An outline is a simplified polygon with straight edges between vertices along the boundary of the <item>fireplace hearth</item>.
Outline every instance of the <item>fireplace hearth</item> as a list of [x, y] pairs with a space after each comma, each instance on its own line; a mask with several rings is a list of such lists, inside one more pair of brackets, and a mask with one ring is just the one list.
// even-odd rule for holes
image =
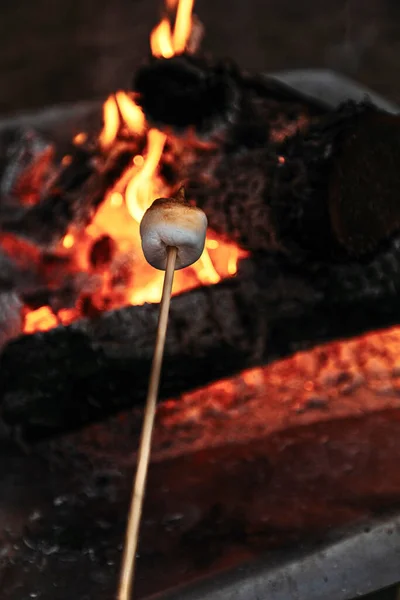
[[[242, 351], [232, 358], [226, 352], [218, 370], [205, 377], [206, 365], [212, 365], [212, 357], [199, 352], [192, 364], [197, 365], [198, 381], [173, 345], [165, 369], [166, 399], [188, 390], [183, 396], [163, 402], [159, 409], [138, 568], [138, 593], [141, 598], [187, 582], [190, 586], [172, 597], [211, 597], [234, 584], [244, 599], [269, 565], [280, 565], [275, 576], [297, 585], [327, 585], [326, 597], [339, 598], [338, 587], [366, 591], [394, 582], [397, 576], [395, 556], [398, 548], [395, 519], [400, 490], [397, 480], [398, 424], [398, 334], [395, 328], [321, 346], [321, 339], [353, 336], [375, 325], [351, 314], [340, 331], [339, 320], [330, 322], [329, 336], [315, 314], [315, 329], [298, 325], [277, 327], [275, 340], [287, 340], [258, 358], [245, 330], [238, 329], [238, 340], [244, 334]], [[95, 320], [81, 320], [70, 326], [25, 336], [6, 345], [2, 355], [2, 415], [7, 426], [3, 433], [2, 572], [5, 598], [12, 600], [31, 594], [63, 600], [73, 580], [76, 596], [113, 597], [138, 436], [141, 423], [141, 411], [152, 338], [144, 332], [154, 319], [152, 305], [114, 311]], [[244, 289], [251, 300], [255, 281], [263, 282], [250, 258], [250, 267], [230, 281], [175, 297], [172, 318], [172, 334], [175, 316], [191, 297], [199, 315], [202, 303], [208, 311], [215, 291], [235, 297]], [[9, 440], [8, 427], [34, 443], [28, 454]], [[378, 568], [367, 582], [362, 576], [364, 560], [374, 560]], [[141, 331], [141, 357], [134, 372], [132, 362], [137, 346], [131, 338]], [[105, 389], [104, 397], [116, 400], [116, 406], [98, 406], [95, 391]], [[358, 564], [360, 577], [348, 582], [348, 564]], [[328, 558], [323, 573], [313, 570], [323, 555]], [[8, 388], [7, 382], [22, 382], [26, 376], [25, 386]], [[276, 287], [269, 277], [260, 291]], [[126, 326], [128, 315], [142, 324]], [[112, 360], [124, 365], [125, 379], [121, 380], [121, 371]], [[261, 332], [254, 308], [254, 324], [252, 330]], [[265, 594], [280, 593], [265, 583]], [[198, 587], [195, 580], [216, 575]], [[298, 283], [292, 288], [297, 300], [301, 289]], [[78, 402], [71, 406], [76, 394], [83, 403], [82, 413]], [[82, 389], [94, 400], [86, 405]], [[342, 566], [330, 577], [333, 562]], [[259, 360], [262, 365], [242, 371]], [[268, 582], [276, 580], [265, 571]], [[217, 292], [214, 308], [220, 306]], [[206, 384], [217, 376], [219, 382]]]
[[[348, 80], [327, 72], [279, 73], [267, 76], [243, 73], [233, 64], [198, 55], [195, 42], [186, 54], [160, 42], [156, 29], [152, 37], [153, 58], [135, 75], [131, 91], [112, 94], [104, 103], [56, 109], [1, 124], [0, 285], [0, 468], [3, 495], [0, 504], [0, 579], [5, 600], [29, 597], [54, 600], [114, 597], [156, 323], [160, 283], [141, 258], [137, 230], [143, 210], [158, 195], [170, 195], [184, 181], [189, 198], [206, 212], [210, 227], [205, 253], [197, 266], [179, 274], [172, 301], [159, 408], [138, 561], [137, 597], [229, 598], [234, 585], [239, 598], [296, 598], [296, 588], [309, 598], [343, 598], [396, 582], [398, 554], [400, 361], [399, 306], [400, 264], [397, 157], [400, 153], [398, 108]], [[363, 575], [370, 561], [377, 567], [367, 580]], [[358, 567], [350, 578], [349, 564]]]

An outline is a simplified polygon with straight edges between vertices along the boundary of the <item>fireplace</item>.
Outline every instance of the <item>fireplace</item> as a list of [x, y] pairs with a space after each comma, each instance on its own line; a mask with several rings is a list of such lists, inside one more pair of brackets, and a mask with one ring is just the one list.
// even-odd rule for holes
[[[394, 205], [398, 169], [389, 158], [397, 155], [397, 108], [371, 93], [367, 102], [362, 87], [326, 73], [314, 73], [294, 83], [297, 72], [263, 76], [245, 73], [229, 61], [220, 61], [200, 54], [201, 24], [191, 15], [191, 2], [169, 2], [151, 37], [152, 57], [135, 74], [130, 91], [117, 91], [99, 104], [81, 105], [9, 124], [1, 132], [2, 162], [1, 249], [2, 255], [0, 389], [2, 467], [5, 494], [0, 507], [2, 574], [7, 599], [85, 597], [113, 598], [157, 319], [160, 280], [141, 255], [137, 224], [154, 197], [172, 194], [184, 181], [189, 198], [205, 210], [210, 223], [205, 252], [197, 265], [178, 274], [174, 291], [138, 563], [138, 597], [146, 597], [211, 575], [216, 577], [200, 587], [172, 593], [172, 597], [229, 597], [233, 585], [242, 598], [253, 597], [245, 586], [258, 580], [262, 594], [277, 594], [279, 575], [287, 577], [295, 563], [307, 573], [302, 586], [324, 577], [310, 564], [310, 556], [330, 557], [324, 569], [331, 574], [335, 560], [354, 594], [395, 582], [394, 557], [398, 548], [396, 512], [400, 497], [397, 467], [399, 455], [399, 311], [397, 297], [400, 280], [397, 212]], [[365, 543], [378, 570], [373, 583], [349, 578], [347, 562], [366, 568], [359, 555]], [[375, 191], [385, 198], [386, 217], [379, 220], [376, 205], [361, 200]], [[340, 575], [324, 595], [337, 598]], [[312, 91], [314, 81], [326, 91], [322, 96]], [[378, 153], [370, 152], [382, 138], [386, 141]]]

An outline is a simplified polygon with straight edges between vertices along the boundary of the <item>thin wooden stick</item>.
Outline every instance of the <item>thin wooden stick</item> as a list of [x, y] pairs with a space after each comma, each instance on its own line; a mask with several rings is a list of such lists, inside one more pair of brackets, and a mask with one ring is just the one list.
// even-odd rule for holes
[[152, 434], [156, 411], [158, 392], [168, 321], [170, 303], [177, 252], [177, 248], [170, 246], [167, 250], [167, 262], [162, 293], [156, 340], [147, 396], [142, 433], [139, 449], [137, 470], [132, 497], [127, 528], [125, 546], [118, 595], [118, 600], [131, 600], [131, 593], [133, 585], [135, 562], [140, 524], [144, 497], [151, 446]]

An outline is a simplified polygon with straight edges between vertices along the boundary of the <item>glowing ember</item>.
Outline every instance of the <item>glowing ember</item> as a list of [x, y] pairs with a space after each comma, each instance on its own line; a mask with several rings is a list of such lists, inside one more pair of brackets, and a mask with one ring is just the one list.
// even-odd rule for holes
[[86, 135], [83, 131], [75, 136], [73, 140], [74, 144], [79, 145], [83, 144], [86, 142], [87, 138], [87, 133]]
[[[156, 197], [169, 196], [171, 191], [165, 185], [159, 174], [159, 166], [168, 136], [154, 128], [147, 130], [144, 114], [131, 95], [119, 91], [108, 98], [103, 107], [104, 126], [99, 136], [99, 145], [104, 153], [110, 152], [118, 141], [119, 132], [124, 132], [125, 138], [135, 140], [147, 133], [145, 149], [142, 153], [133, 155], [130, 163], [114, 186], [110, 189], [89, 226], [83, 231], [69, 231], [61, 243], [62, 251], [69, 253], [75, 269], [91, 276], [94, 282], [89, 295], [91, 310], [100, 311], [123, 306], [127, 304], [140, 304], [160, 301], [163, 273], [152, 269], [145, 261], [141, 249], [139, 225], [144, 213]], [[226, 277], [235, 275], [239, 259], [247, 254], [232, 243], [226, 243], [210, 232], [201, 259], [190, 268], [177, 272], [174, 283], [173, 294], [177, 294], [201, 285], [214, 284]], [[193, 0], [167, 0], [167, 15], [151, 33], [151, 47], [154, 55], [169, 58], [175, 54], [184, 52], [191, 32]], [[52, 328], [60, 324], [68, 324], [83, 315], [80, 308], [58, 310], [56, 315], [48, 305], [26, 313], [24, 331], [28, 333]], [[73, 140], [76, 145], [85, 144], [87, 135], [80, 132]], [[62, 164], [69, 164], [71, 157], [65, 157]], [[173, 31], [169, 22], [174, 22]]]
[[73, 235], [69, 234], [67, 234], [64, 238], [62, 242], [63, 246], [68, 249], [71, 248], [74, 244], [74, 239]]
[[44, 331], [50, 329], [59, 325], [59, 321], [49, 307], [45, 306], [34, 311], [30, 311], [25, 317], [24, 333], [33, 333], [36, 331]]

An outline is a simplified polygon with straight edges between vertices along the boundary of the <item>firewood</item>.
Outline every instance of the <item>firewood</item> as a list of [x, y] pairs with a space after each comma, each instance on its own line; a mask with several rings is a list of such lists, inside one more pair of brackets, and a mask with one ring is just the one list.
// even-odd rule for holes
[[20, 205], [14, 206], [6, 211], [0, 209], [0, 230], [18, 235], [22, 238], [37, 244], [41, 248], [50, 248], [59, 242], [71, 226], [84, 227], [90, 222], [96, 210], [103, 201], [107, 192], [119, 178], [132, 159], [133, 153], [133, 144], [118, 144], [112, 153], [106, 158], [99, 159], [93, 152], [78, 147], [74, 149], [71, 155], [71, 161], [66, 166], [61, 168], [51, 186], [37, 204], [28, 208]]
[[[377, 144], [380, 130], [384, 132], [393, 156], [397, 156], [398, 144], [396, 140], [399, 118], [385, 115], [367, 104], [359, 105], [348, 103], [338, 110], [317, 119], [307, 130], [290, 136], [273, 149], [257, 149], [226, 153], [223, 146], [206, 183], [198, 174], [206, 171], [198, 161], [196, 171], [189, 172], [189, 197], [195, 198], [206, 214], [211, 227], [252, 251], [252, 256], [240, 264], [238, 276], [214, 286], [194, 290], [172, 299], [170, 328], [166, 348], [165, 375], [161, 390], [162, 397], [167, 398], [254, 365], [259, 365], [323, 341], [397, 323], [399, 319], [400, 259], [397, 206], [397, 162], [388, 156], [384, 146]], [[106, 313], [91, 321], [84, 320], [72, 326], [20, 339], [8, 345], [0, 358], [1, 411], [5, 421], [21, 428], [25, 434], [35, 436], [79, 426], [104, 417], [125, 407], [143, 403], [154, 338], [156, 306], [146, 305]], [[377, 206], [378, 191], [383, 189], [381, 205]], [[366, 142], [364, 128], [369, 134], [369, 146]], [[358, 168], [349, 171], [347, 163]], [[350, 149], [357, 154], [352, 160]]]
[[[263, 364], [327, 340], [352, 335], [399, 322], [400, 263], [397, 238], [383, 251], [365, 263], [353, 262], [335, 265], [319, 263], [295, 263], [277, 255], [257, 254], [241, 262], [237, 276], [210, 287], [202, 287], [172, 298], [160, 398], [168, 398], [252, 366]], [[20, 338], [8, 344], [0, 357], [1, 414], [6, 423], [20, 427], [24, 435], [32, 438], [80, 426], [106, 417], [126, 407], [144, 404], [159, 305], [150, 305], [130, 307], [102, 314], [96, 319], [79, 321], [71, 326]]]
[[394, 233], [400, 229], [400, 218], [397, 199], [400, 176], [396, 165], [400, 157], [400, 116], [383, 113], [368, 103], [358, 104], [348, 102], [338, 109], [317, 119], [304, 130], [287, 137], [279, 146], [240, 152], [220, 153], [211, 165], [202, 164], [190, 165], [184, 175], [188, 182], [188, 193], [207, 214], [211, 228], [251, 251], [260, 250], [278, 252], [311, 260], [346, 261], [350, 256], [361, 258], [374, 252]]

